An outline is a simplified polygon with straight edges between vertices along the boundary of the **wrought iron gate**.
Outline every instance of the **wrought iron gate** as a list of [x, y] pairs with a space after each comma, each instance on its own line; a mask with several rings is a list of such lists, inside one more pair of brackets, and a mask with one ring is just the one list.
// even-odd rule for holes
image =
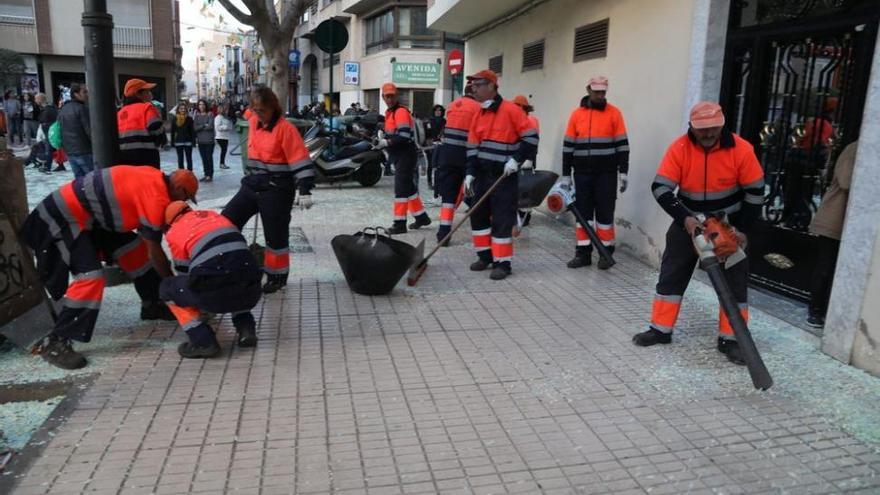
[[844, 146], [858, 137], [880, 12], [878, 0], [791, 0], [733, 0], [721, 98], [733, 130], [752, 143], [765, 171], [766, 194], [761, 221], [750, 237], [750, 259], [753, 283], [800, 300], [808, 300], [810, 276], [815, 262], [815, 237], [808, 233], [808, 226], [832, 175], [834, 161]]

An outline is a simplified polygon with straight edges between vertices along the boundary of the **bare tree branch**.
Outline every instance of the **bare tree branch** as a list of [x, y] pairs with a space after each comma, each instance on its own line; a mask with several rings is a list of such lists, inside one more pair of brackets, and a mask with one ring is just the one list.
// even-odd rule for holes
[[305, 12], [309, 8], [310, 0], [289, 0], [283, 4], [280, 26], [282, 30], [294, 29], [298, 20]]
[[264, 9], [268, 16], [270, 23], [274, 26], [279, 26], [278, 13], [276, 8], [274, 0], [264, 0]]
[[[243, 24], [249, 25], [253, 25], [255, 21], [254, 16], [246, 14], [234, 5], [232, 4], [230, 0], [217, 0], [236, 20]], [[250, 8], [251, 6], [246, 2], [244, 3]], [[250, 10], [253, 12], [253, 9]]]

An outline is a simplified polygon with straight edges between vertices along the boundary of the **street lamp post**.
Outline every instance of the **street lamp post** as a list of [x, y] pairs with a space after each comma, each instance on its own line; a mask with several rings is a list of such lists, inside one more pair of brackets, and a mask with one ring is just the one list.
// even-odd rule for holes
[[114, 67], [112, 30], [113, 26], [112, 16], [107, 13], [107, 0], [84, 0], [84, 8], [81, 24], [84, 29], [84, 46], [86, 82], [91, 94], [89, 102], [91, 135], [94, 163], [97, 168], [105, 168], [115, 164], [118, 147], [118, 132], [115, 101]]

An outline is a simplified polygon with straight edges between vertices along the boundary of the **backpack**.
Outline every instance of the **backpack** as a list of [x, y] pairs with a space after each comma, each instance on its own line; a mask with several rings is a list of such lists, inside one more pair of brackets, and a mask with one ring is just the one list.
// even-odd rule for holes
[[62, 149], [62, 134], [60, 122], [56, 121], [49, 127], [48, 134], [48, 139], [51, 146], [56, 149]]

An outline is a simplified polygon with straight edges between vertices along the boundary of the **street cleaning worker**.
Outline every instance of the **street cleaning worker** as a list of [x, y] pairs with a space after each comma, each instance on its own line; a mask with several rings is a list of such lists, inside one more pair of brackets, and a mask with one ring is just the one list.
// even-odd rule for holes
[[173, 200], [195, 199], [199, 183], [191, 171], [177, 170], [169, 176], [154, 168], [122, 165], [91, 172], [66, 184], [46, 197], [28, 216], [21, 230], [21, 238], [35, 253], [39, 276], [51, 297], [56, 301], [61, 299], [62, 308], [51, 332], [39, 346], [38, 351], [45, 360], [59, 368], [74, 369], [85, 367], [87, 360], [72, 348], [71, 340], [86, 342], [90, 341], [98, 315], [105, 285], [102, 261], [113, 261], [133, 279], [135, 288], [142, 301], [141, 320], [174, 320], [173, 316], [159, 297], [160, 277], [168, 277], [172, 273], [161, 243], [166, 206]]
[[471, 124], [480, 110], [480, 104], [474, 99], [472, 85], [466, 84], [464, 92], [464, 96], [450, 103], [446, 112], [446, 122], [441, 141], [436, 153], [437, 179], [438, 191], [441, 197], [440, 224], [437, 234], [437, 241], [440, 242], [451, 230], [462, 186], [466, 173], [467, 151], [467, 138]]
[[534, 160], [538, 144], [538, 135], [524, 111], [512, 102], [503, 99], [498, 93], [497, 75], [492, 70], [483, 70], [467, 78], [473, 87], [475, 98], [482, 105], [470, 128], [468, 137], [467, 166], [464, 184], [467, 195], [476, 199], [482, 197], [499, 178], [506, 177], [487, 201], [471, 215], [472, 237], [478, 260], [470, 265], [471, 271], [484, 271], [492, 264], [491, 279], [502, 280], [512, 272], [511, 263], [513, 254], [512, 231], [517, 220], [518, 186], [517, 173], [522, 163]]
[[420, 198], [418, 190], [417, 149], [414, 139], [413, 120], [409, 110], [399, 104], [397, 87], [391, 83], [387, 83], [382, 86], [382, 96], [387, 106], [384, 119], [384, 137], [380, 138], [376, 146], [380, 149], [387, 148], [390, 162], [394, 163], [395, 168], [394, 181], [394, 224], [387, 230], [391, 234], [399, 234], [407, 232], [406, 218], [408, 213], [414, 217], [414, 222], [409, 225], [409, 229], [418, 229], [431, 223]]
[[213, 330], [203, 312], [219, 314], [231, 312], [233, 325], [238, 335], [237, 342], [240, 347], [254, 347], [257, 341], [255, 320], [250, 311], [260, 299], [262, 274], [256, 261], [239, 229], [219, 213], [208, 210], [193, 211], [184, 200], [169, 203], [165, 213], [165, 224], [168, 229], [165, 236], [178, 275], [163, 279], [160, 286], [160, 296], [168, 305], [190, 340], [178, 346], [178, 353], [185, 358], [204, 358], [216, 356], [221, 350]]
[[314, 166], [300, 134], [296, 128], [285, 119], [278, 98], [269, 87], [259, 87], [251, 93], [250, 108], [244, 113], [249, 125], [247, 174], [242, 178], [240, 189], [221, 212], [240, 230], [253, 215], [259, 214], [262, 221], [266, 246], [264, 253], [263, 268], [268, 277], [262, 289], [264, 293], [273, 293], [286, 286], [289, 274], [290, 257], [289, 250], [289, 228], [292, 207], [295, 203], [303, 209], [312, 208], [311, 190], [314, 185]]
[[164, 135], [164, 123], [157, 109], [152, 103], [153, 97], [151, 90], [157, 85], [138, 79], [130, 79], [125, 83], [123, 105], [117, 114], [119, 137], [119, 150], [118, 163], [133, 165], [148, 165], [160, 169], [160, 145]]
[[[516, 95], [512, 101], [526, 113], [530, 123], [537, 132], [540, 140], [540, 123], [536, 116], [532, 113], [534, 109], [525, 95]], [[524, 210], [518, 210], [518, 220], [515, 232], [530, 224], [531, 212], [528, 208]], [[531, 168], [534, 167], [524, 164], [523, 168]]]
[[[674, 219], [666, 235], [666, 245], [661, 264], [649, 329], [633, 337], [633, 342], [640, 346], [670, 343], [680, 309], [683, 296], [698, 260], [693, 241], [695, 231], [702, 223], [698, 216], [725, 218], [736, 228], [740, 246], [745, 248], [746, 234], [759, 217], [764, 195], [764, 175], [751, 144], [724, 127], [725, 119], [720, 106], [713, 102], [700, 102], [691, 109], [689, 131], [672, 143], [661, 162], [652, 186], [653, 194], [659, 204]], [[724, 264], [727, 281], [738, 302], [742, 317], [748, 322], [747, 288], [749, 275], [747, 258], [730, 256]], [[741, 352], [726, 314], [719, 307], [719, 335], [716, 348], [735, 364], [744, 364]]]
[[[570, 186], [572, 170], [574, 171], [575, 206], [585, 220], [591, 223], [603, 244], [613, 253], [615, 241], [614, 220], [615, 205], [619, 181], [619, 193], [625, 192], [628, 184], [629, 146], [624, 120], [620, 110], [605, 99], [609, 80], [601, 75], [590, 79], [587, 86], [587, 95], [581, 99], [580, 106], [572, 112], [568, 121], [563, 144], [563, 176], [561, 180]], [[591, 265], [592, 244], [585, 230], [578, 222], [576, 226], [576, 245], [575, 256], [566, 264], [570, 269]]]

